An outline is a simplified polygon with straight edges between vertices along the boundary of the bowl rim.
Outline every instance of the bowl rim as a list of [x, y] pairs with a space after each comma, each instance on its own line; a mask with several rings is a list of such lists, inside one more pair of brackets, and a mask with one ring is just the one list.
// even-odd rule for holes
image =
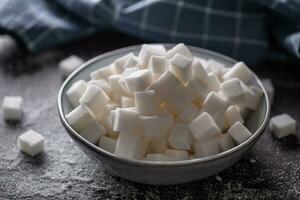
[[[205, 157], [201, 158], [197, 158], [189, 160], [175, 161], [151, 161], [132, 159], [121, 157], [114, 154], [106, 151], [95, 145], [89, 142], [85, 139], [71, 127], [64, 116], [63, 111], [62, 97], [66, 87], [68, 84], [79, 72], [93, 63], [112, 55], [135, 50], [141, 47], [144, 43], [142, 44], [134, 45], [121, 48], [104, 53], [97, 56], [85, 62], [81, 65], [73, 72], [68, 76], [61, 86], [58, 94], [57, 101], [58, 111], [60, 120], [66, 131], [69, 135], [82, 143], [94, 151], [110, 159], [114, 159], [120, 162], [132, 165], [140, 166], [144, 166], [177, 167], [198, 164], [208, 162], [229, 156], [246, 147], [257, 140], [263, 133], [270, 115], [270, 105], [268, 96], [266, 91], [262, 83], [256, 74], [251, 70], [257, 83], [263, 91], [266, 104], [266, 110], [263, 121], [254, 134], [244, 142], [228, 150], [215, 155]], [[209, 55], [209, 54], [213, 55], [218, 58], [226, 60], [234, 63], [239, 62], [234, 59], [214, 51], [190, 45], [186, 45], [191, 51], [204, 52]], [[172, 47], [176, 45], [175, 43], [146, 43], [148, 44], [163, 45], [168, 48]]]

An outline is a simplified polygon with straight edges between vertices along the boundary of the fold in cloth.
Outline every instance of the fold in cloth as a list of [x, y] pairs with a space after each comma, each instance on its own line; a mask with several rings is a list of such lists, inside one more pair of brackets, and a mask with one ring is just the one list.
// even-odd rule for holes
[[300, 0], [186, 0], [57, 0], [2, 0], [0, 4], [0, 23], [1, 31], [17, 36], [25, 45], [28, 50], [35, 53], [48, 49], [52, 47], [109, 29], [117, 30], [155, 42], [183, 42], [187, 44], [214, 50], [239, 60], [243, 60], [250, 64], [254, 64], [265, 59], [299, 62], [300, 53]]

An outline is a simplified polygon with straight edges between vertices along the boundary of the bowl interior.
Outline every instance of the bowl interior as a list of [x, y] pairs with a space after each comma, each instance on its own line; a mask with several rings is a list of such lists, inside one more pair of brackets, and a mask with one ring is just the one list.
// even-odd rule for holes
[[[67, 97], [66, 92], [73, 83], [79, 80], [90, 80], [89, 74], [94, 71], [111, 63], [116, 59], [128, 53], [132, 52], [137, 55], [142, 45], [137, 45], [109, 52], [101, 55], [92, 59], [84, 64], [78, 69], [69, 76], [63, 85], [61, 89], [58, 101], [60, 112], [61, 118], [66, 124], [67, 122], [64, 116], [70, 112], [73, 108], [69, 102]], [[261, 132], [265, 124], [269, 114], [269, 109], [267, 96], [265, 91], [262, 85], [257, 76], [256, 75], [251, 84], [252, 84], [262, 89], [264, 92], [263, 98], [261, 98], [261, 103], [256, 111], [250, 111], [245, 120], [245, 126], [253, 133], [254, 133], [252, 137], [247, 140], [252, 140], [258, 136]], [[211, 59], [224, 63], [228, 67], [232, 67], [237, 61], [228, 57], [209, 50], [203, 49], [196, 47], [189, 47], [189, 48], [193, 55], [206, 60]], [[172, 44], [165, 44], [166, 49], [172, 48]], [[85, 140], [78, 134], [76, 134], [75, 137]], [[70, 129], [69, 125], [63, 124], [69, 129]], [[238, 148], [242, 145], [238, 145], [233, 148]], [[71, 131], [71, 135], [75, 133], [75, 131]], [[83, 143], [89, 143], [87, 140]], [[222, 154], [226, 152], [220, 153]]]

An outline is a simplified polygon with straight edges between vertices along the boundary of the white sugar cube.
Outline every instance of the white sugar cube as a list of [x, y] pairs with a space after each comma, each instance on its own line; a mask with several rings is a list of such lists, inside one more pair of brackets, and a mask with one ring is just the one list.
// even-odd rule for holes
[[280, 139], [287, 136], [292, 134], [296, 134], [296, 122], [290, 115], [286, 114], [282, 114], [271, 118], [270, 123], [269, 125], [271, 130], [274, 133], [275, 137]]
[[129, 109], [121, 108], [117, 108], [117, 109], [115, 117], [113, 129], [114, 131], [125, 132], [132, 132], [137, 128], [138, 124], [139, 116], [138, 112]]
[[261, 81], [268, 95], [269, 100], [271, 105], [273, 104], [274, 96], [275, 92], [274, 87], [271, 80], [269, 79], [261, 79]]
[[219, 91], [221, 84], [221, 83], [218, 77], [215, 73], [211, 72], [213, 73], [209, 73], [208, 76], [208, 81], [207, 79], [206, 83], [209, 89], [216, 92]]
[[99, 141], [100, 137], [106, 135], [107, 133], [106, 129], [100, 124], [98, 122], [94, 121], [90, 124], [80, 132], [80, 135], [87, 140], [92, 143], [95, 144]]
[[165, 117], [160, 117], [160, 121], [162, 134], [164, 137], [168, 137], [168, 135], [170, 131], [173, 126], [174, 120], [173, 121], [173, 116], [163, 116]]
[[125, 83], [128, 90], [131, 93], [138, 91], [142, 91], [148, 88], [152, 83], [152, 77], [151, 73], [149, 69], [142, 69], [144, 70], [140, 70], [132, 72], [132, 73], [125, 77]]
[[221, 94], [225, 96], [231, 103], [232, 104], [239, 104], [244, 103], [245, 99], [245, 92], [243, 88], [240, 80], [236, 78], [232, 78], [232, 79], [224, 81], [221, 85], [220, 90]]
[[79, 100], [85, 91], [87, 86], [86, 85], [85, 81], [81, 80], [79, 80], [72, 84], [72, 86], [68, 89], [66, 93], [70, 102], [73, 106], [74, 107], [78, 106], [80, 104], [79, 101]]
[[176, 54], [170, 61], [170, 71], [179, 79], [183, 82], [185, 83], [190, 80], [192, 79], [193, 73], [193, 69], [191, 63], [192, 63], [192, 59], [187, 57], [180, 54]]
[[43, 136], [33, 130], [29, 130], [18, 137], [18, 146], [21, 151], [31, 156], [35, 156], [44, 151], [45, 147], [45, 140]]
[[123, 67], [124, 69], [128, 68], [132, 68], [138, 66], [139, 62], [138, 64], [138, 58], [135, 56], [130, 56], [126, 61]]
[[176, 119], [176, 121], [181, 122], [185, 122], [189, 123], [190, 122], [199, 115], [200, 111], [199, 110], [196, 106], [192, 104], [188, 104], [182, 112], [180, 113]]
[[111, 89], [109, 84], [107, 80], [105, 79], [100, 79], [96, 80], [91, 80], [86, 84], [90, 85], [94, 85], [100, 88], [108, 95], [111, 93]]
[[242, 143], [252, 136], [251, 132], [240, 122], [238, 121], [232, 126], [227, 131], [237, 144], [241, 144]]
[[242, 62], [239, 62], [237, 63], [224, 74], [223, 78], [224, 80], [228, 80], [233, 78], [237, 78], [241, 80], [242, 81], [247, 84], [253, 77], [253, 74], [251, 70]]
[[134, 107], [135, 105], [134, 99], [130, 98], [131, 97], [122, 96], [121, 99], [121, 107], [124, 108]]
[[128, 89], [125, 82], [125, 78], [132, 73], [140, 69], [136, 67], [131, 67], [133, 68], [126, 68], [123, 73], [121, 78], [120, 78], [119, 82], [121, 86], [126, 93], [129, 93]]
[[114, 153], [116, 145], [117, 140], [111, 138], [106, 136], [102, 136], [99, 141], [98, 146], [102, 149], [111, 153]]
[[150, 141], [149, 148], [148, 152], [151, 153], [163, 153], [168, 146], [168, 142], [167, 139], [161, 138], [151, 138]]
[[154, 90], [150, 90], [146, 91], [134, 92], [135, 103], [138, 111], [141, 115], [145, 115], [147, 116], [156, 114], [158, 105], [157, 106], [157, 101], [156, 97], [155, 92]]
[[117, 74], [123, 73], [123, 72], [126, 67], [125, 68], [125, 63], [135, 57], [133, 53], [128, 53], [130, 54], [127, 54], [123, 56], [122, 56], [114, 61], [114, 66], [113, 64], [114, 70]]
[[2, 106], [3, 112], [3, 113], [5, 120], [11, 120], [16, 121], [21, 119], [22, 113], [22, 108], [23, 100], [21, 96], [5, 96], [3, 100]]
[[200, 61], [195, 60], [192, 64], [192, 67], [194, 72], [194, 76], [195, 78], [203, 83], [207, 83], [208, 79], [208, 74], [204, 68]]
[[174, 88], [181, 85], [180, 79], [179, 81], [174, 74], [167, 70], [155, 81], [151, 87], [153, 89], [154, 89], [157, 94], [161, 96], [165, 96], [166, 93], [172, 88]]
[[223, 152], [228, 150], [234, 147], [235, 146], [232, 138], [228, 133], [223, 133], [225, 134], [220, 134], [216, 137], [218, 137], [219, 146], [221, 151]]
[[80, 105], [66, 115], [66, 118], [70, 125], [75, 131], [80, 132], [86, 127], [94, 121], [94, 120], [92, 116], [89, 112], [83, 105]]
[[72, 55], [68, 57], [59, 62], [59, 69], [63, 75], [63, 76], [67, 77], [68, 76], [84, 62], [82, 59], [75, 55]]
[[226, 66], [222, 63], [219, 62], [215, 60], [210, 59], [209, 61], [208, 59], [206, 66], [207, 66], [207, 70], [208, 72], [212, 72], [216, 74], [219, 77], [221, 77], [222, 73], [222, 71]]
[[93, 80], [102, 79], [106, 79], [110, 76], [116, 74], [116, 72], [114, 68], [114, 64], [110, 64], [112, 65], [105, 66], [98, 69], [90, 74], [91, 79]]
[[172, 56], [175, 56], [175, 54], [180, 54], [187, 57], [192, 58], [193, 58], [193, 56], [187, 47], [182, 43], [178, 44], [171, 49], [167, 51], [166, 56], [166, 58], [170, 59], [174, 57]]
[[149, 64], [149, 68], [154, 75], [159, 76], [165, 72], [168, 68], [169, 63], [164, 57], [160, 56], [152, 56], [150, 59]]
[[172, 157], [165, 154], [155, 153], [149, 153], [151, 154], [147, 154], [145, 160], [150, 161], [158, 162], [163, 161], [173, 161], [173, 158]]
[[162, 134], [161, 118], [156, 116], [141, 116], [140, 118], [142, 126], [142, 131], [145, 136], [149, 138], [161, 138], [165, 136]]
[[193, 138], [190, 132], [189, 128], [187, 124], [179, 123], [177, 124], [175, 124], [170, 133], [168, 140], [169, 143], [172, 148], [182, 150], [191, 150], [191, 146], [193, 141]]
[[163, 56], [165, 55], [165, 51], [159, 47], [154, 46], [145, 44], [144, 45], [143, 44], [139, 53], [138, 58], [142, 66], [145, 68], [148, 66], [148, 63], [152, 55], [153, 56]]
[[105, 104], [109, 102], [110, 98], [107, 95], [102, 89], [97, 87], [93, 85], [89, 85], [86, 90], [82, 96], [79, 100], [80, 103], [87, 107], [90, 111], [96, 115], [103, 107], [104, 109]]
[[214, 138], [213, 138], [206, 140], [200, 140], [195, 142], [194, 145], [195, 153], [195, 157], [203, 157], [215, 155], [221, 152], [220, 151], [218, 140], [215, 136]]
[[187, 160], [189, 159], [189, 156], [187, 151], [182, 150], [166, 149], [165, 151], [165, 155], [167, 155], [173, 158], [174, 161]]
[[210, 90], [207, 85], [197, 79], [194, 79], [190, 80], [187, 84], [187, 86], [186, 86], [188, 90], [190, 90], [192, 94], [193, 94], [196, 99], [199, 99], [203, 101], [210, 92]]
[[198, 140], [206, 138], [210, 138], [216, 135], [221, 132], [219, 128], [212, 117], [208, 113], [204, 112], [203, 112], [189, 124], [189, 127], [195, 139]]
[[119, 82], [122, 76], [122, 74], [115, 74], [117, 75], [113, 75], [109, 77], [108, 78], [108, 82], [112, 92], [117, 93], [123, 93], [124, 91], [120, 83]]
[[113, 131], [113, 121], [110, 117], [106, 117], [104, 118], [103, 118], [101, 122], [103, 126], [107, 131], [108, 132], [108, 136], [114, 139], [116, 139], [118, 137], [119, 133], [115, 131]]
[[238, 121], [242, 123], [244, 123], [244, 121], [240, 114], [240, 113], [236, 106], [230, 106], [225, 113], [225, 120], [228, 126], [230, 127]]

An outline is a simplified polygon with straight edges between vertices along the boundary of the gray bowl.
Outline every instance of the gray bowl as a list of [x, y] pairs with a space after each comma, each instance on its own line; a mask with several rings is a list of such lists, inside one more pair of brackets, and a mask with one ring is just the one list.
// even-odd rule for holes
[[[68, 77], [63, 84], [59, 92], [58, 99], [58, 108], [60, 119], [66, 131], [80, 148], [90, 157], [101, 162], [106, 170], [110, 173], [128, 180], [141, 183], [156, 185], [170, 185], [190, 182], [202, 179], [218, 173], [236, 163], [255, 143], [262, 134], [266, 126], [267, 121], [269, 117], [270, 109], [269, 101], [264, 88], [257, 75], [251, 83], [259, 87], [263, 90], [264, 94], [258, 109], [254, 112], [250, 112], [245, 122], [246, 127], [254, 134], [245, 142], [227, 151], [212, 156], [183, 161], [156, 162], [133, 160], [120, 157], [101, 149], [97, 146], [90, 143], [82, 137], [70, 126], [65, 117], [65, 115], [71, 111], [72, 107], [67, 99], [66, 92], [71, 85], [76, 81], [81, 79], [88, 80], [91, 72], [110, 63], [117, 58], [130, 52], [137, 54], [142, 45], [136, 45], [109, 52], [96, 57], [90, 60], [85, 63]], [[196, 47], [188, 46], [194, 56], [206, 59], [214, 59], [223, 63], [229, 68], [238, 61], [215, 52]], [[174, 44], [164, 44], [168, 49], [174, 46]]]

